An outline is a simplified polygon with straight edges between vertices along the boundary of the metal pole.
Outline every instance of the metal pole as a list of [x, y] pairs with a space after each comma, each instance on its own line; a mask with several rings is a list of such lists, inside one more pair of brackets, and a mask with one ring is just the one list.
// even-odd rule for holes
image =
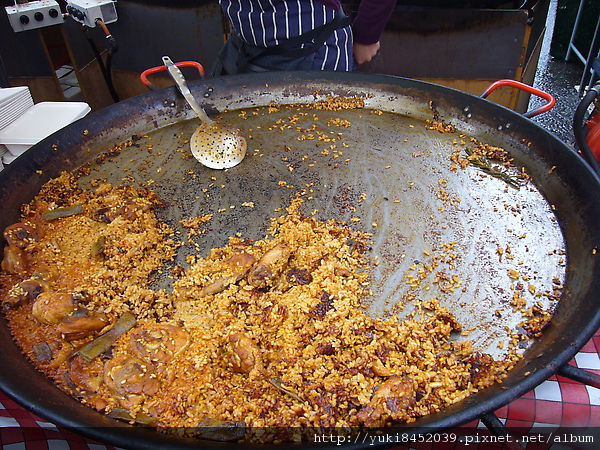
[[591, 88], [598, 76], [594, 76], [595, 71], [593, 67], [594, 60], [599, 57], [600, 53], [600, 16], [598, 21], [585, 65], [580, 85], [580, 94], [583, 95], [587, 89]]
[[580, 2], [575, 22], [573, 28], [568, 47], [567, 52], [565, 59], [567, 61], [570, 59], [571, 53], [573, 50], [581, 60], [585, 62], [581, 55], [574, 45], [574, 41], [581, 18], [585, 0], [580, 0]]

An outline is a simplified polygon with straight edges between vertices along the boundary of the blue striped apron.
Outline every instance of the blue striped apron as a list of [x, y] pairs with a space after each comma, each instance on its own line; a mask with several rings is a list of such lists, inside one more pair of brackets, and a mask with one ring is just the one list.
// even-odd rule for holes
[[[336, 11], [314, 0], [219, 0], [223, 11], [230, 21], [233, 29], [231, 34], [242, 42], [258, 48], [272, 48], [279, 45], [285, 45], [286, 41], [296, 38], [332, 21], [336, 15]], [[354, 69], [354, 61], [352, 53], [352, 32], [349, 25], [333, 30], [322, 45], [308, 55], [297, 57], [283, 56], [277, 53], [258, 58], [250, 64], [248, 70], [281, 70], [292, 69], [337, 70], [348, 71]], [[309, 47], [315, 39], [299, 45], [299, 49]]]

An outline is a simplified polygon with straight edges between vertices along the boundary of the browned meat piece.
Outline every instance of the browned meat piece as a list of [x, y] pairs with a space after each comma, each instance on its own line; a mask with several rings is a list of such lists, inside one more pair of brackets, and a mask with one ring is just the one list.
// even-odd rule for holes
[[23, 222], [19, 222], [7, 227], [4, 232], [4, 237], [9, 245], [23, 249], [27, 247], [28, 245], [37, 241], [40, 239], [40, 230], [32, 225]]
[[135, 354], [142, 359], [149, 360], [155, 363], [166, 363], [172, 360], [188, 346], [190, 338], [188, 332], [183, 328], [178, 326], [167, 324], [154, 324], [142, 328], [138, 328], [133, 330], [130, 336], [131, 347]]
[[334, 269], [334, 273], [336, 276], [343, 277], [348, 277], [352, 276], [352, 272], [349, 270], [343, 267], [335, 267]]
[[290, 284], [299, 285], [306, 285], [311, 283], [313, 279], [311, 274], [308, 270], [299, 268], [292, 268], [286, 272], [286, 279]]
[[74, 311], [77, 307], [74, 299], [71, 294], [51, 292], [44, 292], [39, 294], [32, 307], [32, 314], [36, 319], [45, 324], [57, 324]]
[[110, 223], [118, 217], [120, 217], [130, 221], [135, 219], [145, 212], [151, 209], [151, 203], [137, 199], [139, 200], [129, 199], [124, 203], [119, 203], [112, 206], [99, 208], [92, 215], [93, 219], [99, 222]]
[[227, 262], [227, 268], [222, 276], [218, 276], [215, 281], [203, 287], [200, 293], [202, 296], [216, 294], [221, 292], [229, 286], [238, 282], [246, 275], [254, 263], [256, 259], [248, 253], [242, 251], [232, 256]]
[[230, 356], [230, 362], [232, 363], [234, 372], [247, 373], [252, 376], [263, 371], [263, 366], [259, 348], [252, 340], [242, 333], [234, 333], [229, 336], [229, 341], [232, 347], [233, 352]]
[[26, 273], [28, 267], [26, 255], [24, 251], [20, 247], [8, 245], [4, 250], [4, 256], [1, 264], [1, 268], [7, 273], [14, 275], [21, 275]]
[[127, 220], [134, 220], [152, 208], [150, 202], [129, 200], [119, 211], [120, 215]]
[[405, 420], [410, 417], [409, 410], [414, 406], [416, 393], [413, 382], [407, 378], [394, 375], [379, 387], [368, 404], [364, 405], [357, 415], [358, 419], [366, 426], [379, 425], [384, 425], [378, 422], [380, 418], [387, 415], [389, 410], [391, 414], [391, 418], [398, 420]]
[[150, 363], [134, 356], [126, 355], [121, 355], [107, 361], [104, 366], [104, 382], [114, 392], [125, 397], [131, 394], [137, 395], [142, 394], [152, 395], [156, 394], [160, 386], [159, 382], [157, 379], [154, 366]]
[[249, 284], [258, 288], [263, 288], [269, 286], [274, 278], [281, 273], [290, 257], [291, 253], [287, 246], [281, 243], [276, 245], [266, 252], [265, 252], [256, 265], [255, 264], [249, 272], [247, 279]]
[[381, 376], [384, 377], [389, 377], [393, 375], [394, 375], [392, 371], [386, 367], [383, 363], [379, 358], [375, 358], [371, 366], [371, 369], [375, 375]]
[[113, 221], [116, 216], [111, 212], [111, 208], [105, 207], [97, 209], [92, 215], [92, 218], [97, 221], [100, 222], [109, 223]]
[[329, 310], [333, 309], [334, 307], [333, 303], [334, 299], [330, 294], [323, 290], [320, 301], [309, 313], [311, 316], [319, 319], [323, 319]]
[[90, 392], [97, 392], [103, 381], [104, 364], [99, 358], [88, 361], [80, 355], [76, 354], [75, 356], [69, 359], [69, 370], [65, 375], [67, 379], [78, 387]]
[[470, 357], [468, 357], [465, 361], [469, 363], [470, 367], [469, 371], [472, 384], [476, 387], [482, 387], [486, 385], [498, 375], [493, 357], [488, 354], [473, 353]]
[[101, 330], [109, 323], [108, 317], [100, 312], [95, 314], [86, 314], [83, 316], [77, 316], [73, 315], [63, 318], [58, 325], [57, 328], [67, 341], [83, 338]]
[[41, 279], [31, 278], [17, 284], [11, 289], [6, 297], [3, 301], [5, 307], [15, 307], [35, 300], [37, 296], [47, 289], [47, 283]]

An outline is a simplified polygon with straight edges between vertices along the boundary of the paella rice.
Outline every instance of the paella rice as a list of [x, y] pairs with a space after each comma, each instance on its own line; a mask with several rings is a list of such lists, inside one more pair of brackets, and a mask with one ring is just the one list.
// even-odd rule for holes
[[[474, 351], [469, 341], [452, 338], [463, 330], [454, 315], [434, 299], [416, 303], [419, 307], [402, 322], [394, 315], [377, 319], [366, 314], [362, 302], [369, 292], [369, 233], [352, 230], [347, 223], [318, 220], [299, 213], [304, 196], [296, 194], [284, 215], [273, 219], [267, 235], [258, 241], [232, 236], [226, 246], [212, 249], [207, 256], [189, 255], [187, 268], [167, 266], [183, 243], [176, 242], [174, 230], [157, 219], [154, 212], [162, 203], [150, 189], [101, 184], [92, 189], [80, 189], [75, 175], [65, 173], [45, 185], [35, 199], [23, 207], [22, 221], [5, 229], [7, 243], [0, 277], [4, 310], [15, 340], [35, 366], [55, 381], [58, 386], [90, 407], [130, 422], [155, 426], [162, 430], [202, 437], [203, 426], [232, 427], [242, 431], [232, 436], [212, 435], [217, 439], [246, 439], [251, 440], [298, 439], [297, 435], [265, 433], [265, 429], [308, 427], [382, 426], [409, 421], [442, 409], [500, 380], [520, 357], [512, 350], [502, 361]], [[172, 291], [152, 290], [152, 277], [168, 272], [173, 279]], [[212, 218], [208, 215], [187, 220], [185, 227], [201, 227]], [[531, 311], [538, 321], [541, 314]]]
[[[138, 187], [95, 181], [87, 188], [79, 187], [78, 176], [90, 175], [88, 167], [75, 174], [66, 173], [46, 183], [36, 197], [23, 207], [20, 222], [6, 228], [0, 287], [3, 309], [15, 340], [32, 363], [64, 391], [88, 406], [115, 418], [180, 435], [221, 440], [240, 440], [265, 442], [302, 440], [298, 429], [361, 427], [381, 427], [411, 422], [460, 401], [478, 391], [501, 381], [520, 358], [520, 342], [540, 335], [551, 319], [551, 312], [524, 300], [526, 273], [506, 272], [515, 285], [509, 304], [523, 315], [522, 334], [508, 330], [501, 358], [477, 351], [467, 338], [470, 331], [436, 298], [421, 299], [419, 293], [433, 282], [441, 293], [464, 289], [463, 280], [441, 268], [453, 269], [456, 256], [453, 241], [438, 245], [437, 249], [426, 250], [405, 275], [406, 295], [381, 317], [366, 313], [371, 290], [370, 274], [380, 261], [370, 253], [371, 235], [360, 227], [376, 231], [379, 223], [350, 216], [346, 222], [318, 219], [317, 209], [306, 215], [300, 210], [313, 196], [309, 183], [292, 198], [286, 212], [278, 209], [264, 238], [254, 241], [238, 231], [222, 246], [205, 251], [191, 238], [205, 234], [215, 216], [235, 207], [200, 210], [178, 222], [185, 231], [179, 233], [156, 216], [164, 204], [147, 182]], [[507, 175], [508, 158], [501, 150], [461, 136], [460, 147], [448, 157], [453, 171], [473, 166], [517, 189], [528, 180], [525, 174]], [[298, 141], [340, 142], [342, 133], [322, 134], [314, 127], [295, 127], [299, 117], [295, 114], [272, 128], [294, 127]], [[449, 193], [447, 180], [439, 179], [434, 188], [441, 210], [459, 205], [462, 199]], [[315, 109], [363, 108], [363, 99], [329, 98], [316, 104]], [[131, 144], [141, 149], [140, 138], [116, 146], [96, 158], [98, 164], [116, 157]], [[425, 127], [443, 133], [455, 133], [436, 115]], [[363, 192], [352, 206], [342, 194], [343, 209], [356, 213], [356, 205], [368, 202]], [[336, 159], [343, 153], [333, 145], [323, 148], [321, 155]], [[512, 258], [510, 246], [494, 249], [500, 261]], [[215, 179], [200, 192], [209, 199], [209, 188], [226, 188]], [[282, 179], [276, 184], [290, 193], [299, 189]], [[169, 288], [156, 288], [156, 278], [170, 278]], [[551, 297], [557, 299], [562, 287], [557, 278]], [[400, 319], [399, 314], [409, 303], [415, 306]], [[330, 125], [349, 127], [340, 118]], [[185, 248], [185, 265], [176, 255]], [[530, 284], [526, 291], [533, 296], [538, 291]], [[240, 204], [254, 209], [254, 201]], [[268, 113], [280, 110], [273, 104]], [[501, 163], [490, 166], [491, 158]]]

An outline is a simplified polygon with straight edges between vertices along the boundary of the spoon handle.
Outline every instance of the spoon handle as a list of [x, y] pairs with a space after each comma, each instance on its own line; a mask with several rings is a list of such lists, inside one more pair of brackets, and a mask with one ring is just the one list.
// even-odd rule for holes
[[175, 84], [188, 103], [202, 121], [208, 124], [214, 123], [196, 101], [191, 92], [180, 69], [176, 66], [168, 56], [163, 56], [162, 60]]

